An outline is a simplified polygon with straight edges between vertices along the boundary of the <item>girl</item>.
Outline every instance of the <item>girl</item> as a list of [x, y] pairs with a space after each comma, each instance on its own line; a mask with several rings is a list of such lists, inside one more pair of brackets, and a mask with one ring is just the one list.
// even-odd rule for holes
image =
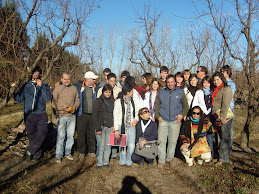
[[184, 87], [184, 92], [186, 96], [189, 107], [190, 109], [193, 100], [193, 96], [194, 97], [196, 92], [198, 88], [197, 89], [198, 82], [198, 78], [196, 74], [192, 74], [189, 79], [189, 86], [185, 88]]
[[113, 89], [111, 85], [107, 84], [105, 84], [102, 90], [102, 95], [98, 98], [95, 100], [93, 108], [93, 118], [94, 126], [96, 134], [97, 148], [97, 152], [96, 161], [97, 165], [96, 169], [98, 170], [103, 166], [107, 167], [105, 168], [110, 168], [109, 161], [109, 159], [111, 151], [111, 146], [109, 145], [110, 135], [111, 132], [114, 132], [113, 121], [113, 110], [114, 106]]

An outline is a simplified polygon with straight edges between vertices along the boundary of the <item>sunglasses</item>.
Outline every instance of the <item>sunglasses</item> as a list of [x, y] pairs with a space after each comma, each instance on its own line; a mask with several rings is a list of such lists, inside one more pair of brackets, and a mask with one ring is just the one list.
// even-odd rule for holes
[[147, 111], [143, 111], [141, 114], [141, 115], [144, 114], [150, 113], [149, 112], [149, 110], [145, 110]]
[[196, 115], [200, 115], [202, 113], [198, 112], [192, 112], [192, 114]]
[[199, 73], [201, 71], [196, 71], [196, 73]]

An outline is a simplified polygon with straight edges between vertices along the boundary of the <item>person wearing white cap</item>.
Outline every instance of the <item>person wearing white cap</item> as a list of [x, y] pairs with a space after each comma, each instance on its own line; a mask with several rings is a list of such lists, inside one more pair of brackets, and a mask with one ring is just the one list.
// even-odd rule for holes
[[93, 104], [96, 98], [97, 92], [100, 87], [95, 85], [95, 81], [99, 77], [92, 72], [93, 71], [89, 71], [85, 73], [83, 82], [81, 88], [78, 88], [79, 92], [80, 101], [80, 105], [77, 116], [77, 130], [78, 136], [77, 141], [77, 145], [79, 153], [79, 158], [84, 158], [87, 152], [89, 157], [90, 156], [94, 157], [95, 156], [96, 146], [95, 133], [93, 123], [92, 114]]

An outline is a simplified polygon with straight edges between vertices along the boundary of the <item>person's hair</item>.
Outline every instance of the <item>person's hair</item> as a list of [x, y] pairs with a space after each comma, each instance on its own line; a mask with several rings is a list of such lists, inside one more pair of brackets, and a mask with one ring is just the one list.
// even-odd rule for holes
[[203, 66], [199, 66], [200, 69], [201, 67], [200, 71], [202, 72], [206, 72], [205, 73], [206, 76], [208, 74], [208, 70], [207, 67]]
[[133, 76], [128, 76], [125, 80], [124, 84], [127, 84], [132, 86], [132, 87], [136, 86], [135, 79]]
[[110, 78], [115, 78], [116, 80], [116, 75], [113, 73], [109, 73], [107, 76], [108, 81]]
[[65, 74], [70, 76], [71, 78], [71, 73], [67, 72], [62, 72], [62, 79], [64, 74], [65, 76]]
[[[228, 87], [227, 82], [224, 76], [221, 72], [217, 72], [215, 73], [214, 73], [212, 77], [212, 81], [214, 81], [214, 78], [217, 76], [221, 79], [224, 85], [225, 88], [227, 85]], [[216, 87], [216, 86], [215, 85], [215, 87]]]
[[122, 98], [124, 95], [128, 95], [126, 94], [131, 91], [133, 88], [133, 86], [129, 84], [124, 84], [123, 88], [122, 86], [122, 91], [118, 94], [118, 98]]
[[[198, 78], [196, 74], [191, 74], [189, 78], [189, 86], [191, 86], [190, 82], [192, 78], [196, 77], [195, 78], [198, 80]], [[197, 86], [198, 88], [198, 84], [197, 82]]]
[[105, 98], [104, 93], [106, 91], [111, 91], [111, 98], [110, 96], [111, 100], [115, 101], [114, 100], [113, 93], [113, 89], [111, 85], [107, 84], [105, 84], [102, 89], [102, 95], [100, 97], [102, 100], [103, 102]]
[[184, 76], [182, 72], [177, 72], [175, 75], [175, 77], [181, 76], [180, 77], [184, 78]]
[[121, 78], [125, 76], [128, 77], [130, 76], [130, 73], [126, 70], [124, 70], [121, 74]]
[[149, 87], [150, 88], [152, 81], [152, 74], [150, 73], [145, 73], [141, 76], [144, 77], [145, 77], [147, 82], [147, 83], [143, 85], [143, 88], [147, 89], [145, 88]]
[[40, 79], [41, 77], [42, 71], [40, 67], [37, 65], [32, 71], [31, 76], [32, 78], [32, 76], [35, 72], [39, 72], [40, 75]]
[[154, 89], [152, 87], [153, 82], [155, 82], [155, 80], [158, 84], [159, 85], [158, 90], [158, 92], [161, 88], [162, 87], [160, 82], [158, 78], [153, 78], [151, 82], [150, 89], [150, 90]]
[[138, 113], [138, 115], [141, 119], [141, 117], [140, 117], [143, 111], [146, 110], [150, 110], [146, 107], [144, 107], [140, 109]]
[[230, 66], [229, 65], [225, 65], [221, 67], [221, 71], [226, 71], [230, 78], [232, 75], [232, 70]]
[[189, 69], [185, 69], [183, 72], [183, 74], [188, 72], [189, 74], [190, 72], [190, 70]]
[[103, 71], [103, 75], [105, 73], [111, 73], [111, 69], [107, 68], [106, 67]]
[[161, 66], [160, 69], [160, 73], [164, 71], [166, 71], [168, 74], [169, 70], [168, 67], [164, 66]]
[[194, 109], [199, 109], [200, 111], [200, 120], [202, 120], [206, 117], [205, 116], [203, 112], [199, 106], [195, 106], [191, 109], [190, 114], [192, 115]]
[[202, 89], [203, 87], [203, 83], [206, 81], [210, 83], [210, 89], [212, 90], [213, 83], [211, 77], [209, 76], [205, 76], [202, 80], [200, 84], [198, 85], [198, 89]]
[[175, 81], [176, 81], [175, 76], [173, 74], [169, 74], [166, 78], [165, 82], [166, 80], [166, 83], [168, 79], [173, 78], [174, 80]]

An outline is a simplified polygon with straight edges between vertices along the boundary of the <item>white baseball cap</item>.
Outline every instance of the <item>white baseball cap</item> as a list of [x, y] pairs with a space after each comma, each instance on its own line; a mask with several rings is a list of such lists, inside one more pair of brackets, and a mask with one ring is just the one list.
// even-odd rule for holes
[[85, 73], [84, 78], [96, 79], [99, 77], [92, 72], [93, 71], [89, 71]]

